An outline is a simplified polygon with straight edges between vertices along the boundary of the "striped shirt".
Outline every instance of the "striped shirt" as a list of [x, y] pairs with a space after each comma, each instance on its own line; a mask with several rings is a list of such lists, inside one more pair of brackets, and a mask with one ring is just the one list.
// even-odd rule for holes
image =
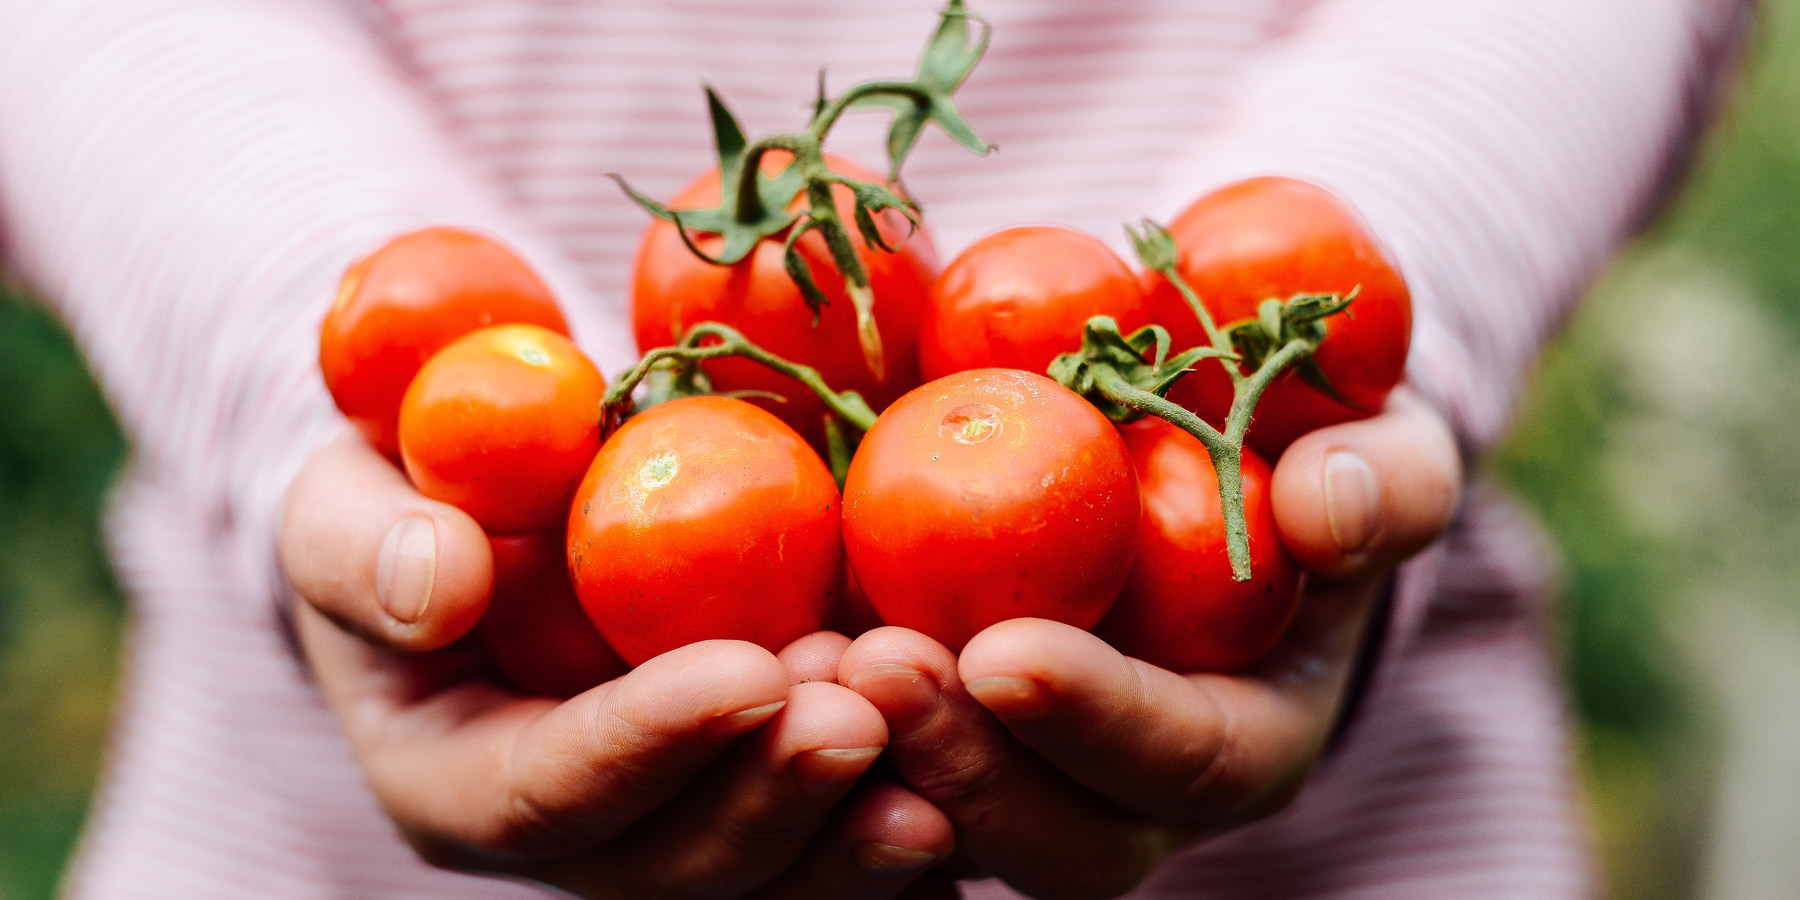
[[[801, 126], [822, 63], [834, 84], [907, 73], [935, 18], [927, 0], [0, 0], [0, 251], [69, 323], [133, 441], [133, 457], [110, 506], [110, 549], [133, 605], [128, 665], [106, 775], [69, 884], [73, 897], [533, 897], [535, 889], [431, 869], [415, 859], [378, 808], [284, 627], [273, 537], [284, 490], [310, 449], [344, 430], [315, 369], [317, 327], [346, 263], [397, 232], [439, 223], [475, 227], [520, 248], [558, 292], [583, 346], [611, 373], [634, 356], [623, 310], [629, 260], [646, 219], [602, 175], [616, 170], [663, 197], [711, 163], [700, 82], [716, 85], [754, 133]], [[1718, 92], [1749, 10], [1730, 0], [980, 0], [995, 40], [958, 102], [999, 154], [978, 160], [933, 132], [914, 154], [907, 178], [946, 254], [1007, 223], [1055, 221], [1118, 241], [1121, 220], [1170, 216], [1213, 185], [1270, 172], [1316, 181], [1352, 201], [1393, 251], [1413, 287], [1417, 321], [1409, 374], [1475, 456], [1503, 432], [1532, 359], [1593, 274], [1657, 200]], [[1450, 535], [1401, 571], [1379, 661], [1353, 726], [1295, 805], [1272, 819], [1196, 846], [1166, 863], [1141, 890], [1142, 897], [1578, 897], [1594, 886], [1570, 774], [1564, 704], [1546, 649], [1544, 612], [1553, 567], [1534, 530], [1494, 490], [1474, 485]], [[836, 152], [879, 168], [883, 120], [858, 115], [833, 136]], [[986, 884], [973, 897], [1010, 896]]]

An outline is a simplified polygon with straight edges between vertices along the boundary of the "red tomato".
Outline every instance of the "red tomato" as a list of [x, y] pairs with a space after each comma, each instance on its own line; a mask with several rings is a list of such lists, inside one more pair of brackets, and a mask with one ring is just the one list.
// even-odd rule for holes
[[562, 533], [490, 538], [494, 562], [495, 584], [492, 599], [477, 629], [483, 645], [509, 683], [527, 694], [569, 698], [626, 672], [627, 666], [605, 643], [581, 610], [568, 573]]
[[1043, 617], [1090, 629], [1111, 606], [1131, 568], [1140, 517], [1138, 489], [1125, 444], [1112, 424], [1088, 402], [1044, 376], [1012, 369], [979, 369], [947, 376], [906, 394], [885, 412], [866, 435], [851, 464], [845, 489], [844, 541], [856, 578], [883, 622], [917, 630], [956, 650], [989, 624], [1017, 617]]
[[567, 335], [568, 327], [549, 290], [529, 267], [509, 249], [481, 235], [441, 226], [399, 236], [352, 266], [343, 277], [337, 297], [322, 326], [319, 361], [325, 382], [337, 405], [373, 445], [392, 458], [398, 456], [398, 416], [404, 393], [420, 367], [437, 351], [472, 330], [494, 324], [516, 322], [533, 324]]
[[1246, 582], [1234, 582], [1228, 558], [1215, 470], [1203, 445], [1196, 438], [1161, 420], [1152, 417], [1121, 429], [1134, 461], [1144, 505], [1136, 561], [1117, 603], [1094, 631], [1124, 653], [1177, 672], [1228, 671], [1244, 668], [1266, 653], [1282, 635], [1298, 606], [1302, 573], [1280, 542], [1271, 506], [1269, 465], [1251, 451], [1244, 452], [1242, 467], [1245, 508], [1251, 550], [1252, 578]]
[[491, 534], [518, 534], [554, 530], [566, 519], [570, 496], [599, 447], [600, 404], [606, 387], [600, 373], [566, 337], [533, 325], [510, 324], [473, 331], [442, 350], [422, 368], [405, 395], [400, 420], [402, 458], [408, 475], [423, 495], [461, 507]]
[[[1202, 197], [1169, 226], [1180, 250], [1180, 270], [1221, 325], [1256, 315], [1257, 304], [1270, 297], [1285, 299], [1298, 292], [1345, 293], [1360, 286], [1360, 294], [1347, 311], [1326, 319], [1327, 333], [1314, 358], [1320, 369], [1349, 404], [1337, 401], [1300, 380], [1292, 369], [1276, 379], [1261, 399], [1248, 434], [1248, 443], [1272, 458], [1299, 436], [1321, 427], [1373, 415], [1402, 376], [1411, 336], [1411, 302], [1406, 283], [1358, 214], [1337, 197], [1307, 182], [1266, 176], [1229, 185]], [[1169, 397], [1215, 424], [1223, 423], [1232, 398], [1230, 382], [1215, 363], [1205, 362], [1175, 386]], [[1146, 273], [1154, 320], [1169, 329], [1176, 351], [1207, 342], [1204, 330], [1178, 292], [1156, 273]]]
[[609, 644], [632, 666], [670, 650], [708, 638], [751, 641], [773, 651], [826, 625], [841, 576], [840, 496], [829, 470], [798, 434], [766, 411], [732, 398], [702, 395], [653, 406], [626, 422], [603, 446], [577, 491], [568, 529], [568, 561], [582, 606]]
[[1052, 225], [1008, 228], [978, 240], [954, 260], [934, 284], [918, 342], [922, 377], [933, 379], [972, 368], [1005, 367], [1043, 373], [1058, 354], [1080, 349], [1083, 324], [1094, 315], [1112, 316], [1125, 334], [1148, 322], [1145, 294], [1136, 274], [1104, 243], [1084, 233]]
[[[876, 411], [919, 383], [916, 348], [918, 325], [937, 266], [936, 254], [923, 230], [908, 238], [906, 221], [891, 209], [878, 218], [878, 225], [894, 254], [866, 246], [853, 225], [849, 190], [836, 187], [839, 211], [871, 279], [875, 315], [884, 350], [886, 379], [878, 381], [867, 367], [857, 337], [855, 312], [822, 238], [811, 232], [797, 244], [829, 302], [814, 327], [813, 314], [784, 268], [783, 236], [763, 240], [740, 264], [721, 268], [697, 258], [681, 241], [674, 224], [657, 219], [647, 229], [636, 257], [633, 286], [633, 322], [640, 352], [672, 343], [693, 324], [711, 320], [736, 328], [749, 339], [785, 359], [815, 367], [833, 389], [859, 391]], [[704, 363], [717, 391], [762, 390], [785, 396], [786, 403], [752, 399], [821, 447], [823, 403], [795, 381], [745, 359], [727, 358]], [[719, 174], [713, 170], [686, 188], [671, 204], [678, 209], [711, 206], [719, 201]], [[861, 181], [880, 181], [878, 177], [840, 159], [827, 159], [833, 169]], [[696, 243], [710, 254], [721, 249], [721, 238], [703, 235]], [[770, 156], [764, 169], [777, 169], [787, 161]]]

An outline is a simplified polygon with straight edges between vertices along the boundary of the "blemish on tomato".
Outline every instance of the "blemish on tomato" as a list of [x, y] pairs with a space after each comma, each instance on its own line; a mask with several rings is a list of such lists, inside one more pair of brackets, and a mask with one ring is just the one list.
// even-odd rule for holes
[[637, 479], [640, 487], [646, 491], [656, 490], [669, 484], [680, 471], [680, 457], [675, 451], [665, 449], [649, 456], [640, 463], [637, 472]]
[[962, 405], [952, 410], [940, 423], [939, 436], [947, 436], [960, 443], [971, 445], [980, 443], [1000, 434], [1004, 429], [1000, 410], [991, 404], [977, 403]]

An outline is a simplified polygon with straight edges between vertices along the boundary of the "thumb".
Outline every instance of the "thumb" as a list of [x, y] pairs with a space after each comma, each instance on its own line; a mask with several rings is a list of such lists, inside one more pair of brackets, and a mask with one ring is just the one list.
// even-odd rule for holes
[[1345, 578], [1378, 575], [1425, 547], [1446, 529], [1458, 499], [1462, 474], [1460, 458], [1452, 435], [1441, 417], [1417, 396], [1403, 389], [1391, 396], [1384, 410], [1376, 417], [1320, 429], [1300, 438], [1282, 455], [1273, 472], [1272, 497], [1276, 522], [1285, 545], [1306, 568], [1326, 576]]
[[460, 509], [420, 496], [393, 465], [362, 440], [349, 438], [324, 446], [309, 459], [289, 489], [279, 543], [280, 557], [285, 573], [303, 599], [339, 625], [384, 646], [411, 651], [436, 650], [468, 634], [486, 609], [493, 587], [493, 564], [490, 543], [478, 524]]

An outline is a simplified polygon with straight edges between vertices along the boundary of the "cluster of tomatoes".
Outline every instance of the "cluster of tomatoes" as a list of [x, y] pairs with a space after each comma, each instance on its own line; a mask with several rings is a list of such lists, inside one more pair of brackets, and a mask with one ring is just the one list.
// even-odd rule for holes
[[[752, 641], [773, 650], [822, 627], [853, 633], [879, 623], [915, 628], [956, 650], [987, 625], [1018, 616], [1046, 617], [1095, 631], [1126, 653], [1178, 671], [1240, 669], [1274, 645], [1297, 607], [1302, 572], [1281, 545], [1272, 514], [1267, 461], [1311, 429], [1372, 414], [1401, 376], [1411, 327], [1408, 289], [1355, 214], [1329, 193], [1303, 182], [1265, 177], [1228, 186], [1201, 199], [1172, 223], [1181, 274], [1220, 323], [1255, 318], [1262, 301], [1307, 292], [1358, 292], [1352, 312], [1334, 316], [1307, 369], [1278, 375], [1259, 404], [1241, 467], [1253, 576], [1237, 581], [1227, 561], [1218, 477], [1201, 441], [1157, 418], [1118, 425], [1087, 400], [1042, 374], [1056, 356], [1076, 349], [1089, 318], [1108, 315], [1127, 328], [1156, 322], [1183, 348], [1208, 340], [1193, 310], [1161, 275], [1136, 272], [1098, 239], [1060, 227], [1013, 227], [978, 240], [940, 272], [929, 237], [889, 210], [879, 225], [889, 247], [857, 244], [876, 302], [886, 372], [872, 373], [857, 342], [857, 320], [816, 233], [794, 242], [830, 303], [815, 311], [789, 273], [783, 235], [771, 236], [729, 267], [702, 259], [721, 239], [653, 222], [638, 254], [631, 306], [640, 349], [662, 347], [702, 322], [724, 323], [772, 354], [815, 369], [834, 389], [856, 391], [878, 415], [856, 446], [841, 488], [824, 456], [829, 405], [786, 375], [743, 357], [703, 362], [712, 393], [653, 404], [603, 434], [605, 382], [573, 344], [550, 292], [513, 253], [477, 235], [439, 228], [397, 238], [351, 269], [323, 330], [320, 363], [335, 400], [376, 446], [400, 460], [420, 492], [467, 510], [493, 537], [497, 587], [480, 632], [499, 669], [523, 691], [568, 696], [679, 645], [717, 637]], [[1215, 360], [1203, 360], [1167, 396], [1210, 422], [1222, 422], [1233, 400], [1231, 377]], [[676, 204], [703, 205], [720, 193], [717, 173], [694, 184]]]

